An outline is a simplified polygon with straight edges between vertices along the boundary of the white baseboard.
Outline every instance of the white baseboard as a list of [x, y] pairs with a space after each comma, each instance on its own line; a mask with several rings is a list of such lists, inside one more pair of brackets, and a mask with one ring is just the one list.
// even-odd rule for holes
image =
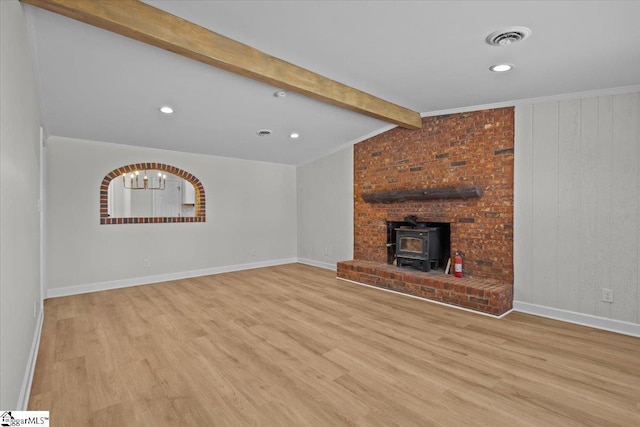
[[303, 258], [298, 258], [297, 262], [303, 264], [314, 266], [334, 271], [337, 271], [337, 264], [335, 263], [327, 263], [309, 259]]
[[44, 318], [43, 311], [41, 307], [36, 323], [36, 330], [35, 330], [31, 348], [24, 375], [19, 397], [16, 410], [23, 411], [27, 410], [35, 368], [39, 347]]
[[532, 304], [518, 301], [514, 301], [514, 311], [516, 311], [557, 320], [594, 328], [618, 333], [631, 336], [640, 337], [640, 324], [633, 323], [599, 317], [565, 310]]
[[339, 277], [336, 279], [362, 286], [381, 291], [388, 292], [407, 297], [421, 300], [426, 302], [443, 306], [454, 309], [465, 311], [471, 313], [485, 316], [493, 318], [500, 319], [512, 312], [514, 310], [510, 310], [500, 315], [495, 315], [470, 309], [463, 307], [445, 303], [409, 294], [375, 286], [370, 285]]
[[281, 259], [217, 267], [181, 272], [163, 274], [111, 281], [94, 283], [60, 288], [47, 289], [47, 298], [60, 297], [128, 287], [196, 277], [238, 271], [295, 263], [299, 260], [296, 258]]

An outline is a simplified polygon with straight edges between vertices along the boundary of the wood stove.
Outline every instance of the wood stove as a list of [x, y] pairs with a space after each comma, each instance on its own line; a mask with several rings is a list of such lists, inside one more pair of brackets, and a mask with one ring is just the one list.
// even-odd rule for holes
[[395, 228], [396, 240], [396, 256], [398, 268], [404, 265], [410, 265], [425, 271], [430, 271], [432, 267], [437, 269], [439, 265], [439, 261], [441, 257], [441, 248], [438, 228], [432, 227], [426, 227], [422, 228]]

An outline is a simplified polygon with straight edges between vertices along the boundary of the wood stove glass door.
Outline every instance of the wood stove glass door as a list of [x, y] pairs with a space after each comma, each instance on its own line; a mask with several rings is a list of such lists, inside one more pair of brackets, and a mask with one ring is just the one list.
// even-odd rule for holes
[[406, 237], [400, 237], [400, 245], [399, 250], [403, 252], [410, 252], [418, 254], [423, 254], [424, 248], [424, 241], [422, 238]]

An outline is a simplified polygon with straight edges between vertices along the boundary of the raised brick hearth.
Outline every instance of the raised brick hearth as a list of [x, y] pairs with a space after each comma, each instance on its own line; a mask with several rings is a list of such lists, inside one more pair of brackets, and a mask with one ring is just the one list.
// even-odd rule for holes
[[450, 275], [438, 274], [429, 274], [406, 268], [401, 269], [394, 266], [366, 261], [353, 260], [338, 263], [338, 277], [349, 280], [445, 303], [475, 310], [495, 315], [501, 315], [512, 308], [513, 294], [513, 284], [493, 280], [467, 277], [460, 279]]
[[[354, 260], [338, 264], [338, 276], [344, 278], [494, 314], [501, 314], [511, 308], [513, 280], [513, 179], [514, 129], [513, 108], [495, 109], [423, 118], [423, 128], [415, 131], [396, 128], [354, 145]], [[402, 221], [407, 215], [416, 215], [419, 221], [450, 223], [451, 252], [460, 251], [464, 259], [464, 278], [458, 279], [442, 274], [403, 269], [387, 264], [387, 221]], [[478, 185], [482, 191], [481, 197], [465, 199], [410, 200], [390, 203], [366, 203], [362, 194]]]

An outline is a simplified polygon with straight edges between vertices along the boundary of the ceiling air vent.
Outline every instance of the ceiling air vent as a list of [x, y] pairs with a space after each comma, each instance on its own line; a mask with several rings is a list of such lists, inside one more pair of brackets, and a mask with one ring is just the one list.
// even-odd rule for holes
[[270, 135], [272, 132], [271, 130], [263, 129], [264, 130], [259, 130], [257, 133], [258, 136], [262, 136], [261, 137]]
[[487, 36], [486, 41], [488, 44], [496, 46], [504, 46], [512, 44], [520, 41], [525, 39], [531, 34], [531, 30], [525, 27], [510, 27], [505, 29], [499, 30], [492, 33]]

